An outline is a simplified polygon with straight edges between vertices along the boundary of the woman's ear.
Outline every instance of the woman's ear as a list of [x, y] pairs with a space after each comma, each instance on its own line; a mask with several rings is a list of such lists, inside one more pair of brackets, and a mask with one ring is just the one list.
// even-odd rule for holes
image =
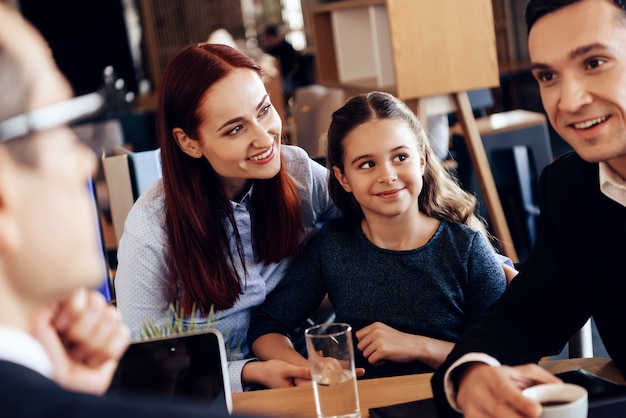
[[352, 193], [352, 190], [350, 185], [345, 176], [342, 172], [340, 168], [336, 166], [333, 166], [332, 169], [335, 177], [347, 193]]
[[172, 134], [177, 143], [181, 150], [191, 157], [194, 158], [201, 158], [202, 154], [200, 145], [198, 141], [191, 138], [180, 128], [177, 127], [173, 129]]

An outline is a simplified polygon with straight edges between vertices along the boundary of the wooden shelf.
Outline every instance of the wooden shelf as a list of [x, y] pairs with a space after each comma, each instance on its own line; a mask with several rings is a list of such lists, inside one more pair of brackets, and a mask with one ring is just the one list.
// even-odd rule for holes
[[491, 0], [474, 0], [470, 1], [448, 0], [349, 0], [320, 5], [312, 10], [312, 26], [315, 43], [318, 80], [321, 84], [349, 86], [357, 90], [369, 90], [376, 89], [392, 92], [402, 99], [410, 99], [497, 86], [499, 85], [499, 74]]

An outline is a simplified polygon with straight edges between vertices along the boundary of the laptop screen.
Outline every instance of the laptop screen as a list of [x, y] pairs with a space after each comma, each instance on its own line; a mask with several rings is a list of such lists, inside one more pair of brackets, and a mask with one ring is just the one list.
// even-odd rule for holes
[[164, 397], [170, 399], [188, 399], [218, 406], [231, 414], [232, 404], [230, 386], [227, 369], [226, 355], [223, 337], [219, 331], [211, 329], [196, 333], [182, 334], [176, 336], [132, 343], [120, 361], [108, 393], [115, 396], [123, 397], [129, 395], [144, 395]]

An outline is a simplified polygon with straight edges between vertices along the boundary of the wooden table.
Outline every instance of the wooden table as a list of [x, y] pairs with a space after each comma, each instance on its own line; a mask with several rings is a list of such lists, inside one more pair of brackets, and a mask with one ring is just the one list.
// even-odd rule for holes
[[[253, 391], [233, 394], [233, 412], [242, 413], [275, 417], [304, 417], [316, 418], [312, 387], [304, 386], [290, 388]], [[383, 378], [359, 380], [358, 387], [362, 418], [369, 418], [369, 408], [416, 400], [432, 397], [430, 382], [433, 373], [420, 374]], [[610, 359], [604, 358], [581, 358], [574, 359], [546, 361], [539, 363], [550, 372], [555, 373], [581, 368], [598, 375], [622, 384], [626, 382]]]

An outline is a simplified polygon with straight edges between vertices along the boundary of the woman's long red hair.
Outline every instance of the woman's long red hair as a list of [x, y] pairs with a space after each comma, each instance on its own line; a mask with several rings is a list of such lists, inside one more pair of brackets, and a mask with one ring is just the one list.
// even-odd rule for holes
[[[184, 314], [189, 315], [194, 305], [201, 314], [207, 314], [212, 306], [218, 310], [231, 308], [240, 296], [245, 278], [239, 275], [233, 265], [241, 263], [245, 277], [247, 273], [242, 242], [236, 225], [230, 200], [217, 174], [205, 158], [195, 159], [182, 152], [172, 135], [173, 128], [178, 127], [192, 138], [197, 138], [202, 116], [199, 111], [202, 99], [209, 88], [236, 68], [248, 68], [262, 77], [262, 70], [252, 59], [228, 46], [206, 43], [187, 47], [170, 62], [163, 73], [157, 117], [157, 131], [161, 152], [166, 209], [165, 226], [168, 239], [169, 294], [170, 302], [179, 302]], [[282, 165], [279, 173], [271, 179], [255, 180], [250, 205], [252, 221], [253, 245], [256, 261], [269, 264], [297, 254], [304, 231], [301, 202], [296, 186]], [[230, 249], [228, 235], [233, 232], [235, 237], [237, 250], [234, 254]]]

